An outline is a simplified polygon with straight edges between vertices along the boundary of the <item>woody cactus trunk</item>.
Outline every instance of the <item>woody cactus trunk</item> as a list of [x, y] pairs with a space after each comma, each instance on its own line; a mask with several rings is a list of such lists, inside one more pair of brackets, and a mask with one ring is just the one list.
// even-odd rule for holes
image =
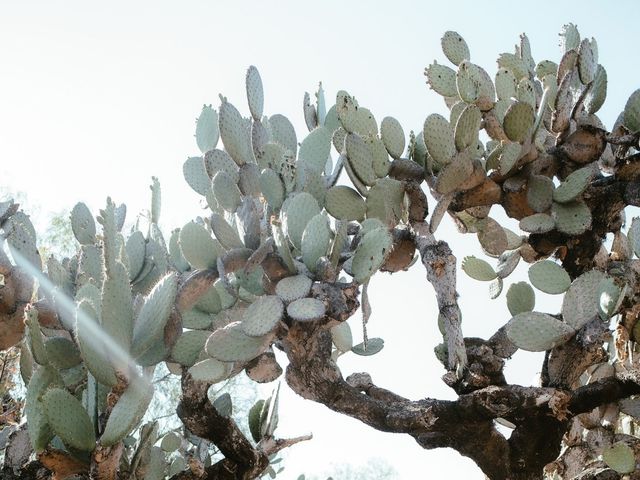
[[[184, 177], [209, 211], [172, 232], [167, 243], [159, 227], [161, 187], [154, 177], [147, 219], [125, 230], [126, 208], [109, 200], [96, 218], [82, 202], [73, 207], [71, 222], [79, 247], [72, 259], [39, 258], [35, 231], [27, 215], [13, 202], [1, 203], [0, 296], [0, 349], [20, 345], [20, 372], [26, 385], [26, 425], [14, 426], [6, 448], [3, 478], [64, 478], [70, 475], [106, 479], [246, 479], [278, 474], [276, 452], [308, 438], [276, 439], [278, 392], [256, 403], [247, 417], [252, 438], [246, 438], [231, 417], [231, 397], [207, 398], [208, 387], [244, 371], [255, 382], [271, 382], [282, 377], [281, 359], [288, 359], [283, 379], [297, 394], [384, 431], [411, 435], [422, 449], [449, 447], [474, 460], [491, 480], [636, 477], [640, 448], [635, 426], [640, 413], [639, 306], [640, 219], [625, 220], [625, 207], [640, 205], [640, 90], [633, 93], [610, 131], [596, 116], [606, 97], [607, 77], [594, 39], [581, 38], [574, 24], [562, 27], [560, 61], [533, 61], [528, 37], [522, 35], [514, 53], [501, 53], [494, 78], [471, 60], [470, 50], [459, 33], [445, 32], [441, 48], [450, 65], [435, 62], [424, 69], [428, 85], [444, 99], [450, 115], [428, 114], [422, 128], [407, 135], [397, 120], [388, 116], [381, 121], [344, 90], [328, 105], [321, 84], [314, 98], [304, 95], [303, 114], [309, 133], [300, 142], [291, 122], [283, 115], [264, 116], [262, 80], [255, 66], [247, 70], [248, 119], [223, 96], [217, 110], [205, 104], [197, 120], [195, 138], [202, 155], [185, 160]], [[432, 347], [446, 370], [442, 380], [458, 394], [457, 400], [409, 400], [376, 385], [366, 372], [343, 377], [338, 364], [342, 354], [374, 355], [385, 346], [381, 338], [367, 338], [366, 323], [371, 312], [366, 288], [377, 271], [399, 272], [420, 260], [435, 293], [443, 342]], [[511, 317], [490, 339], [464, 338], [456, 284], [458, 258], [436, 231], [444, 214], [452, 217], [461, 233], [475, 234], [489, 261], [471, 256], [461, 259], [461, 269], [473, 279], [489, 283], [489, 296], [498, 298], [520, 260], [529, 264], [528, 282], [511, 282], [504, 294]], [[153, 395], [151, 376], [161, 362], [181, 378], [182, 396], [176, 410], [185, 427], [159, 439], [156, 422], [139, 425]], [[540, 386], [507, 385], [502, 368], [517, 349], [546, 352]], [[536, 290], [563, 297], [561, 312], [534, 312]], [[348, 320], [361, 307], [365, 342], [354, 346]], [[496, 205], [519, 222], [519, 231], [510, 231], [489, 215]], [[498, 430], [497, 423], [512, 429], [508, 438]]]

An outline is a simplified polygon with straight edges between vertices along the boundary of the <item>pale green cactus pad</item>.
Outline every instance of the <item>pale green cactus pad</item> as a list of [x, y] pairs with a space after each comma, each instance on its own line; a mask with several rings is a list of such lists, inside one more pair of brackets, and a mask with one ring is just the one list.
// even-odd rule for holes
[[581, 202], [572, 202], [564, 204], [554, 202], [552, 209], [552, 214], [555, 220], [557, 229], [561, 232], [571, 235], [579, 235], [583, 233], [591, 227], [592, 218], [591, 211], [587, 205]]
[[517, 88], [517, 82], [513, 74], [510, 70], [502, 68], [497, 71], [495, 78], [495, 85], [497, 97], [501, 100], [504, 99], [508, 100], [516, 96]]
[[516, 97], [519, 102], [525, 103], [531, 106], [535, 111], [536, 105], [536, 95], [534, 85], [528, 78], [524, 78], [519, 81], [517, 88], [517, 92]]
[[497, 61], [499, 67], [505, 69], [510, 70], [513, 74], [517, 81], [524, 77], [528, 75], [529, 68], [525, 61], [519, 56], [511, 53], [501, 53]]
[[458, 95], [465, 103], [474, 103], [480, 97], [480, 88], [479, 83], [473, 68], [473, 64], [465, 60], [459, 64], [458, 70], [456, 76], [456, 84]]
[[449, 163], [456, 153], [454, 137], [454, 130], [446, 119], [442, 116], [438, 114], [430, 114], [425, 121], [423, 129], [423, 136], [426, 148], [429, 155], [435, 162], [441, 166]]
[[238, 186], [241, 193], [246, 196], [258, 197], [261, 192], [259, 184], [260, 170], [258, 166], [254, 163], [248, 163], [239, 168], [239, 179]]
[[588, 114], [595, 114], [602, 106], [606, 98], [607, 90], [607, 83], [608, 83], [606, 70], [601, 65], [597, 65], [596, 71], [592, 85], [585, 97], [584, 105]]
[[577, 49], [580, 43], [580, 35], [577, 28], [574, 24], [570, 23], [564, 25], [560, 33], [560, 46], [563, 53], [573, 49]]
[[130, 346], [134, 313], [132, 303], [132, 294], [127, 269], [117, 260], [107, 274], [103, 284], [101, 295], [102, 301], [101, 310], [102, 324], [105, 332], [121, 346], [125, 351], [129, 350]]
[[166, 452], [169, 453], [176, 451], [180, 446], [182, 442], [181, 437], [174, 432], [168, 432], [162, 439], [160, 447]]
[[596, 172], [592, 164], [572, 172], [554, 191], [553, 194], [553, 199], [555, 202], [566, 203], [577, 199], [585, 190], [594, 176]]
[[140, 230], [135, 230], [128, 238], [126, 242], [125, 247], [129, 264], [128, 266], [129, 278], [130, 280], [134, 280], [142, 270], [145, 261], [146, 243], [144, 236]]
[[269, 168], [267, 168], [262, 170], [260, 177], [260, 188], [265, 199], [271, 208], [275, 210], [279, 209], [281, 207], [284, 200], [285, 192], [285, 187], [280, 177], [276, 172]]
[[509, 338], [515, 345], [524, 350], [536, 352], [539, 351], [545, 351], [562, 344], [566, 342], [575, 332], [573, 327], [547, 314], [536, 312], [523, 312], [513, 317], [506, 325], [506, 332]]
[[475, 145], [478, 139], [478, 132], [480, 128], [480, 124], [482, 119], [482, 115], [480, 110], [477, 106], [472, 104], [465, 107], [461, 113], [455, 125], [454, 140], [455, 145], [458, 151], [461, 151], [472, 145]]
[[404, 150], [405, 144], [405, 136], [402, 127], [397, 119], [388, 116], [388, 117], [383, 118], [380, 127], [381, 138], [390, 156], [395, 159], [400, 158]]
[[218, 172], [222, 171], [228, 174], [236, 184], [239, 180], [239, 170], [237, 164], [232, 159], [226, 151], [214, 149], [207, 152], [204, 157], [204, 163], [205, 169], [209, 177], [213, 178]]
[[618, 442], [604, 449], [602, 455], [603, 461], [612, 469], [621, 474], [628, 474], [634, 472], [636, 469], [636, 460], [634, 450], [624, 442]]
[[197, 145], [199, 149], [203, 154], [215, 148], [219, 140], [218, 117], [217, 112], [209, 105], [203, 105], [201, 113], [196, 122], [196, 129], [195, 136]]
[[466, 274], [472, 278], [479, 281], [489, 281], [494, 280], [497, 276], [497, 274], [491, 265], [487, 262], [474, 256], [467, 256], [463, 258], [461, 267]]
[[312, 321], [320, 319], [326, 314], [326, 308], [323, 302], [314, 298], [301, 298], [290, 303], [287, 307], [287, 315], [293, 319], [301, 322]]
[[206, 269], [215, 267], [218, 256], [221, 252], [221, 248], [217, 244], [205, 227], [195, 222], [189, 222], [180, 231], [179, 243], [182, 254], [187, 262], [195, 269]]
[[110, 414], [100, 439], [101, 445], [106, 446], [113, 445], [123, 439], [138, 425], [145, 413], [153, 396], [153, 386], [145, 380], [141, 378], [134, 378], [122, 394], [113, 408]]
[[570, 287], [571, 283], [569, 275], [561, 266], [550, 260], [544, 260], [535, 263], [529, 268], [528, 275], [531, 284], [539, 290], [549, 294], [559, 294], [563, 293]]
[[273, 295], [271, 296], [261, 296], [248, 307], [245, 311], [242, 319], [241, 326], [244, 333], [252, 337], [261, 337], [274, 330], [282, 318], [284, 310], [284, 305], [282, 301], [278, 296]]
[[630, 132], [635, 133], [640, 131], [640, 88], [632, 93], [627, 102], [625, 106], [623, 120], [623, 124]]
[[363, 139], [371, 154], [372, 158], [372, 165], [375, 175], [379, 178], [386, 177], [390, 169], [390, 164], [388, 152], [382, 140], [376, 136], [370, 136]]
[[236, 163], [240, 165], [251, 161], [252, 154], [251, 150], [249, 133], [245, 121], [235, 107], [223, 97], [219, 112], [219, 122], [220, 136], [224, 145], [225, 149]]
[[366, 211], [366, 206], [365, 202], [358, 192], [350, 187], [343, 185], [339, 185], [333, 187], [328, 190], [325, 199], [325, 207], [329, 213], [335, 218], [340, 220], [357, 221], [363, 221]]
[[360, 343], [352, 347], [351, 350], [354, 353], [361, 356], [368, 356], [375, 355], [383, 349], [384, 345], [384, 339], [375, 337], [373, 338], [369, 338], [366, 343], [366, 348], [365, 346], [365, 342]]
[[624, 298], [624, 294], [626, 289], [626, 285], [621, 289], [616, 283], [613, 278], [609, 277], [600, 282], [598, 294], [599, 302], [599, 314], [601, 319], [608, 320], [619, 308]]
[[261, 118], [263, 113], [264, 99], [263, 84], [259, 73], [256, 67], [252, 65], [247, 70], [245, 81], [247, 98], [250, 112], [254, 120], [259, 121]]
[[364, 282], [380, 268], [389, 253], [393, 243], [392, 237], [386, 229], [380, 228], [368, 232], [364, 235], [356, 249], [353, 257], [352, 266], [353, 275], [355, 280], [360, 283]]
[[67, 446], [84, 451], [90, 451], [94, 450], [96, 441], [94, 429], [91, 421], [81, 402], [68, 392], [60, 388], [51, 388], [46, 391], [42, 397], [42, 404], [46, 413], [48, 423], [53, 431]]
[[451, 61], [455, 66], [459, 65], [462, 61], [470, 59], [470, 52], [467, 44], [461, 35], [454, 31], [446, 31], [441, 40], [441, 45], [443, 52], [449, 61]]
[[254, 358], [264, 351], [268, 346], [271, 340], [271, 336], [267, 335], [262, 337], [252, 337], [245, 334], [242, 328], [241, 322], [237, 321], [229, 324], [222, 328], [217, 330], [211, 334], [206, 343], [205, 348], [208, 355], [222, 362], [248, 361]]
[[597, 65], [597, 53], [595, 52], [589, 39], [585, 38], [581, 42], [578, 49], [579, 56], [578, 61], [578, 70], [580, 79], [583, 84], [586, 85], [592, 82], [595, 76]]
[[436, 181], [435, 188], [438, 193], [445, 194], [453, 192], [457, 189], [470, 177], [473, 172], [473, 163], [469, 155], [464, 152], [462, 152], [442, 169], [439, 173]]
[[537, 78], [541, 80], [548, 75], [557, 75], [558, 66], [555, 62], [548, 60], [541, 60], [536, 66], [534, 70]]
[[520, 156], [521, 152], [521, 145], [518, 143], [511, 142], [503, 145], [499, 153], [498, 160], [498, 169], [501, 174], [506, 175], [516, 165], [517, 161]]
[[47, 358], [56, 369], [66, 369], [71, 368], [79, 364], [82, 360], [79, 351], [74, 342], [64, 337], [59, 336], [48, 338], [44, 343]]
[[95, 241], [96, 228], [94, 219], [89, 209], [85, 204], [80, 202], [74, 206], [71, 212], [71, 226], [74, 235], [80, 244], [85, 245], [93, 244]]
[[229, 224], [222, 215], [214, 212], [211, 216], [211, 227], [216, 238], [225, 249], [243, 248], [244, 244], [241, 239], [236, 229]]
[[189, 157], [183, 165], [183, 174], [186, 181], [193, 190], [202, 196], [206, 195], [210, 188], [210, 179], [207, 173], [202, 157]]
[[554, 184], [552, 179], [543, 175], [531, 175], [527, 183], [527, 201], [529, 205], [534, 211], [539, 213], [546, 212], [551, 206], [554, 199]]
[[224, 171], [219, 171], [213, 178], [211, 185], [217, 203], [224, 209], [229, 212], [235, 212], [240, 204], [241, 193], [236, 182], [234, 182], [233, 178]]
[[518, 282], [511, 285], [508, 290], [506, 296], [508, 309], [512, 316], [515, 316], [520, 313], [533, 311], [535, 304], [535, 294], [532, 287], [527, 282]]
[[301, 192], [290, 198], [290, 199], [283, 208], [283, 217], [286, 234], [297, 249], [301, 249], [302, 236], [307, 224], [311, 218], [320, 213], [320, 208], [316, 199], [310, 194], [306, 192]]
[[191, 366], [188, 371], [194, 380], [210, 383], [217, 383], [227, 378], [231, 372], [233, 364], [222, 362], [214, 358], [207, 358]]
[[330, 329], [332, 340], [337, 349], [342, 352], [346, 352], [350, 351], [353, 346], [353, 338], [350, 326], [346, 321], [344, 321], [333, 327]]
[[322, 172], [324, 168], [331, 149], [331, 144], [332, 132], [329, 128], [323, 127], [318, 127], [310, 132], [301, 143], [298, 155], [298, 169], [303, 171], [307, 169], [317, 172]]
[[523, 218], [519, 223], [519, 228], [525, 232], [534, 233], [545, 233], [554, 229], [556, 224], [554, 218], [545, 213], [537, 213]]
[[607, 278], [605, 274], [597, 270], [590, 270], [574, 280], [564, 296], [562, 307], [562, 314], [565, 322], [577, 330], [598, 316], [600, 299], [600, 286], [603, 280]]
[[516, 102], [508, 108], [505, 114], [503, 125], [505, 133], [509, 139], [515, 142], [523, 142], [530, 133], [535, 119], [534, 111], [531, 105], [523, 102]]
[[368, 186], [375, 184], [377, 178], [373, 169], [373, 157], [371, 152], [360, 135], [356, 133], [348, 133], [345, 139], [345, 147], [349, 164], [360, 181]]
[[303, 233], [302, 240], [302, 257], [305, 264], [310, 271], [315, 271], [318, 259], [326, 255], [332, 239], [332, 234], [326, 214], [320, 213], [313, 217], [308, 223]]
[[445, 97], [452, 97], [457, 96], [456, 79], [456, 72], [448, 66], [441, 65], [434, 61], [434, 63], [425, 68], [425, 76], [427, 77], [427, 81], [430, 87], [437, 93]]
[[181, 312], [182, 324], [184, 328], [195, 329], [206, 329], [210, 327], [213, 319], [213, 315], [194, 308], [183, 312]]
[[269, 118], [269, 124], [272, 137], [275, 142], [281, 145], [290, 152], [295, 157], [297, 150], [297, 138], [294, 127], [288, 119], [288, 118], [280, 114], [275, 114]]
[[49, 366], [40, 366], [33, 373], [27, 387], [25, 402], [25, 411], [28, 420], [27, 424], [31, 445], [37, 453], [45, 448], [54, 435], [50, 428], [45, 410], [41, 398], [43, 393], [51, 386], [62, 387], [63, 383], [62, 379], [57, 371]]
[[197, 360], [200, 354], [203, 350], [206, 342], [212, 332], [203, 330], [190, 330], [182, 333], [173, 346], [171, 353], [171, 359], [180, 364], [186, 366], [192, 366]]
[[108, 386], [113, 386], [117, 384], [117, 378], [115, 374], [115, 370], [108, 357], [106, 347], [101, 337], [96, 335], [96, 331], [100, 328], [96, 311], [89, 300], [84, 299], [79, 302], [77, 316], [79, 317], [76, 323], [76, 339], [85, 365], [91, 374], [101, 383]]
[[138, 313], [133, 329], [132, 350], [135, 356], [139, 356], [149, 349], [157, 341], [163, 337], [165, 327], [168, 321], [177, 292], [177, 285], [178, 281], [176, 273], [169, 273], [158, 282], [144, 300], [144, 302]]

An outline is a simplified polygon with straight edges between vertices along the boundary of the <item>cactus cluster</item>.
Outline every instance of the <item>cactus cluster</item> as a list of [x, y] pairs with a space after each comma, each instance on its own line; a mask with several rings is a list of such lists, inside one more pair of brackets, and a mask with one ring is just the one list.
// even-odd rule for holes
[[[204, 105], [196, 122], [195, 140], [201, 154], [183, 162], [184, 180], [200, 196], [207, 213], [172, 231], [167, 244], [160, 229], [161, 191], [158, 179], [152, 178], [149, 214], [126, 228], [126, 207], [109, 200], [95, 219], [87, 205], [79, 202], [71, 211], [71, 226], [79, 247], [73, 258], [40, 260], [34, 226], [14, 202], [0, 203], [0, 227], [8, 251], [0, 250], [0, 311], [25, 327], [20, 369], [27, 388], [26, 409], [30, 440], [36, 452], [55, 447], [85, 462], [93, 452], [122, 443], [128, 448], [123, 460], [132, 478], [164, 478], [187, 468], [184, 456], [198, 444], [187, 435], [169, 434], [159, 439], [155, 423], [143, 425], [133, 437], [154, 393], [147, 376], [163, 361], [170, 371], [210, 385], [244, 372], [255, 382], [272, 382], [283, 372], [273, 351], [290, 329], [320, 326], [331, 334], [333, 359], [347, 352], [369, 356], [383, 349], [384, 340], [370, 337], [355, 346], [350, 326], [341, 318], [330, 318], [333, 306], [323, 287], [363, 286], [363, 323], [371, 314], [365, 287], [377, 271], [405, 271], [416, 259], [415, 231], [426, 224], [431, 235], [447, 212], [462, 233], [475, 233], [482, 250], [498, 264], [471, 256], [464, 257], [461, 268], [474, 280], [490, 282], [490, 296], [496, 299], [521, 260], [530, 264], [528, 282], [511, 283], [505, 295], [511, 318], [504, 329], [511, 342], [523, 350], [542, 351], [561, 345], [592, 321], [606, 322], [618, 312], [628, 292], [627, 279], [608, 268], [608, 250], [602, 267], [574, 276], [549, 257], [565, 255], [544, 242], [544, 236], [570, 243], [595, 228], [588, 190], [607, 173], [638, 180], [632, 149], [612, 149], [597, 113], [606, 98], [607, 78], [594, 39], [582, 39], [574, 25], [565, 25], [560, 62], [533, 60], [528, 38], [522, 35], [514, 53], [501, 54], [494, 78], [471, 61], [470, 50], [458, 32], [445, 32], [441, 50], [452, 66], [435, 62], [424, 69], [428, 85], [443, 98], [450, 115], [429, 114], [418, 134], [406, 134], [397, 119], [385, 116], [380, 122], [347, 91], [337, 91], [334, 105], [328, 106], [321, 83], [312, 102], [309, 93], [303, 98], [303, 115], [310, 133], [300, 142], [291, 122], [283, 114], [265, 115], [263, 81], [253, 65], [246, 73], [247, 118], [223, 95], [218, 109]], [[270, 399], [256, 403], [249, 414], [249, 428], [256, 443], [273, 436], [277, 423], [278, 389]], [[626, 266], [640, 251], [640, 222], [636, 217], [625, 234], [617, 231], [611, 254]], [[632, 94], [614, 129], [619, 138], [640, 132], [640, 93]], [[532, 286], [545, 294], [564, 295], [559, 315], [534, 311], [537, 296]], [[621, 472], [629, 469], [625, 447], [610, 447], [604, 461]], [[492, 205], [501, 205], [509, 217], [518, 221], [520, 232], [512, 232], [489, 216]], [[231, 415], [230, 397], [222, 395], [213, 404], [221, 416]], [[427, 225], [428, 205], [424, 182], [437, 204]], [[448, 318], [441, 311], [438, 322], [446, 342]], [[448, 345], [436, 347], [438, 358], [444, 358]], [[3, 347], [19, 342], [20, 338], [3, 338]], [[47, 280], [37, 285], [33, 272]]]

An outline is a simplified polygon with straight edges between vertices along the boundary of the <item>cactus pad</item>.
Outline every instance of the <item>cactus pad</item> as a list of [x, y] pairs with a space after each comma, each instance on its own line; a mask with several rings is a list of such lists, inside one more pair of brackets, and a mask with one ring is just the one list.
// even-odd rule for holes
[[178, 338], [171, 351], [171, 357], [173, 361], [185, 366], [191, 366], [196, 363], [199, 356], [203, 350], [206, 342], [212, 332], [200, 330], [184, 331]]
[[465, 273], [472, 278], [479, 281], [489, 281], [494, 280], [497, 276], [496, 272], [490, 264], [484, 260], [471, 256], [465, 256], [462, 261], [462, 268]]
[[525, 217], [520, 221], [519, 225], [520, 229], [526, 232], [533, 233], [545, 233], [550, 231], [555, 228], [555, 222], [553, 218], [549, 215], [544, 213], [538, 213]]
[[183, 165], [183, 174], [186, 181], [192, 189], [202, 196], [206, 195], [210, 188], [210, 179], [207, 173], [202, 157], [189, 157]]
[[252, 155], [250, 143], [250, 138], [245, 121], [234, 106], [223, 98], [219, 111], [219, 123], [220, 135], [226, 151], [239, 166], [250, 161]]
[[305, 264], [310, 271], [315, 271], [317, 262], [319, 258], [326, 255], [331, 242], [332, 234], [326, 214], [320, 213], [313, 217], [308, 223], [303, 234], [301, 247], [303, 260]]
[[380, 268], [391, 249], [393, 242], [392, 237], [386, 229], [382, 228], [378, 228], [367, 232], [362, 238], [354, 253], [352, 264], [352, 271], [355, 280], [360, 283], [364, 282]]
[[267, 348], [271, 340], [271, 336], [255, 337], [251, 337], [245, 334], [242, 328], [241, 322], [232, 322], [224, 327], [213, 332], [209, 337], [206, 343], [205, 349], [208, 355], [222, 362], [248, 361], [256, 357]]
[[287, 307], [287, 315], [293, 319], [301, 322], [312, 321], [320, 319], [326, 314], [326, 308], [323, 302], [314, 298], [301, 298], [290, 303]]
[[96, 228], [94, 219], [89, 209], [85, 204], [80, 202], [74, 206], [71, 212], [71, 226], [74, 235], [80, 244], [85, 245], [93, 244], [95, 240]]
[[384, 340], [380, 338], [369, 338], [366, 344], [363, 342], [352, 347], [351, 350], [354, 353], [361, 356], [370, 356], [375, 354], [379, 352], [383, 349], [384, 345]]
[[480, 110], [477, 106], [472, 104], [473, 105], [467, 105], [461, 113], [455, 125], [454, 139], [457, 150], [461, 151], [472, 145], [475, 145], [478, 139], [478, 132], [480, 128], [480, 124], [482, 119], [482, 115]]
[[535, 304], [535, 294], [533, 289], [527, 282], [518, 282], [511, 285], [506, 294], [507, 300], [507, 304], [510, 314], [514, 316], [520, 313], [533, 311]]
[[195, 381], [203, 381], [209, 383], [216, 383], [222, 381], [230, 375], [233, 364], [222, 362], [214, 358], [207, 358], [197, 363], [188, 369], [188, 371]]
[[554, 188], [553, 180], [546, 176], [542, 175], [530, 175], [527, 185], [527, 202], [534, 211], [539, 213], [546, 212], [551, 207], [554, 196]]
[[620, 441], [604, 449], [602, 453], [602, 459], [610, 468], [621, 474], [630, 474], [636, 470], [636, 459], [634, 450], [624, 442]]
[[327, 192], [325, 202], [325, 206], [328, 212], [335, 218], [341, 220], [351, 220], [361, 221], [364, 219], [366, 211], [366, 205], [364, 201], [357, 191], [347, 186], [340, 185], [330, 188]]
[[285, 303], [289, 303], [295, 300], [305, 297], [309, 294], [313, 281], [304, 275], [294, 275], [296, 276], [285, 277], [277, 283], [275, 292]]
[[503, 124], [505, 133], [509, 139], [515, 142], [523, 142], [530, 133], [535, 117], [533, 107], [527, 103], [518, 101], [509, 107], [506, 111]]
[[264, 95], [262, 81], [259, 73], [256, 67], [252, 65], [247, 70], [245, 81], [247, 98], [250, 112], [254, 120], [259, 121], [263, 115]]
[[553, 191], [553, 199], [555, 202], [566, 203], [577, 199], [584, 191], [588, 186], [590, 182], [593, 178], [596, 172], [593, 165], [589, 165], [573, 172]]
[[608, 278], [605, 274], [597, 270], [592, 270], [583, 274], [572, 282], [564, 297], [562, 307], [562, 314], [565, 322], [576, 330], [580, 329], [586, 324], [598, 316], [600, 307], [600, 284]]
[[446, 31], [441, 40], [441, 46], [444, 54], [455, 66], [459, 65], [462, 61], [470, 59], [470, 52], [467, 44], [460, 34], [454, 31]]
[[554, 347], [565, 343], [575, 332], [573, 327], [547, 314], [536, 312], [523, 312], [513, 317], [506, 325], [506, 332], [508, 337], [515, 345], [524, 350], [536, 352], [549, 350]]
[[353, 133], [348, 133], [345, 139], [345, 147], [349, 164], [359, 179], [366, 185], [371, 186], [376, 182], [376, 176], [373, 167], [373, 158], [371, 152], [360, 135]]
[[180, 248], [185, 259], [194, 269], [206, 269], [215, 267], [218, 256], [222, 250], [215, 240], [211, 236], [205, 227], [195, 222], [189, 222], [181, 229], [179, 238]]
[[44, 407], [49, 424], [52, 430], [67, 446], [84, 451], [92, 451], [95, 447], [95, 432], [91, 421], [86, 411], [77, 399], [67, 391], [60, 388], [50, 388], [42, 397], [42, 403]]
[[456, 153], [454, 138], [454, 130], [446, 119], [438, 114], [430, 114], [424, 122], [423, 133], [424, 141], [429, 155], [435, 162], [441, 166], [449, 163]]
[[579, 235], [583, 233], [591, 227], [592, 218], [590, 209], [585, 203], [576, 201], [564, 204], [554, 202], [552, 209], [552, 214], [555, 220], [557, 229], [560, 231], [569, 235]]
[[427, 77], [427, 81], [430, 87], [437, 93], [445, 97], [453, 97], [457, 96], [456, 79], [456, 72], [448, 66], [441, 65], [434, 61], [434, 63], [425, 68], [425, 76]]
[[400, 158], [404, 150], [405, 144], [405, 138], [403, 129], [398, 120], [392, 117], [386, 117], [382, 120], [380, 128], [381, 138], [390, 156], [395, 159]]
[[101, 445], [106, 446], [113, 445], [123, 439], [136, 427], [146, 412], [153, 395], [153, 388], [151, 384], [142, 379], [134, 379], [124, 391], [111, 411], [100, 440]]
[[351, 329], [349, 325], [345, 320], [337, 325], [330, 329], [332, 340], [337, 349], [342, 352], [346, 352], [350, 351], [353, 346], [353, 339]]
[[144, 302], [138, 313], [133, 329], [132, 350], [135, 356], [139, 356], [152, 347], [154, 343], [162, 338], [164, 334], [164, 329], [168, 321], [177, 292], [177, 284], [178, 282], [176, 273], [169, 273], [158, 282], [144, 300]]
[[570, 278], [567, 272], [561, 266], [550, 260], [545, 260], [534, 263], [529, 269], [528, 274], [529, 279], [533, 286], [542, 291], [549, 294], [560, 294], [565, 292], [571, 284]]
[[307, 224], [311, 218], [320, 213], [320, 208], [316, 199], [310, 194], [306, 192], [301, 192], [290, 198], [284, 209], [284, 224], [286, 228], [285, 232], [293, 244], [297, 249], [301, 249], [302, 236]]
[[283, 302], [279, 297], [275, 296], [261, 296], [248, 307], [245, 311], [242, 319], [241, 326], [244, 333], [252, 337], [261, 337], [274, 330], [283, 316], [284, 308]]
[[219, 140], [218, 117], [217, 112], [209, 105], [204, 105], [202, 109], [201, 113], [196, 122], [196, 129], [195, 136], [197, 145], [199, 149], [203, 154], [215, 148]]

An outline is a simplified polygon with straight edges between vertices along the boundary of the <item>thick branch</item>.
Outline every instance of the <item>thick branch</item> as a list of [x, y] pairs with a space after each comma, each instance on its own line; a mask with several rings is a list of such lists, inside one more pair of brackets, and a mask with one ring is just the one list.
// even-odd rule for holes
[[[189, 374], [184, 374], [182, 382], [182, 396], [177, 409], [178, 416], [189, 430], [195, 435], [208, 440], [215, 444], [226, 458], [207, 469], [206, 476], [201, 478], [219, 478], [252, 479], [260, 475], [269, 464], [267, 455], [253, 446], [247, 439], [232, 419], [219, 414], [207, 397], [208, 384], [194, 381]], [[234, 476], [224, 476], [224, 472]]]

